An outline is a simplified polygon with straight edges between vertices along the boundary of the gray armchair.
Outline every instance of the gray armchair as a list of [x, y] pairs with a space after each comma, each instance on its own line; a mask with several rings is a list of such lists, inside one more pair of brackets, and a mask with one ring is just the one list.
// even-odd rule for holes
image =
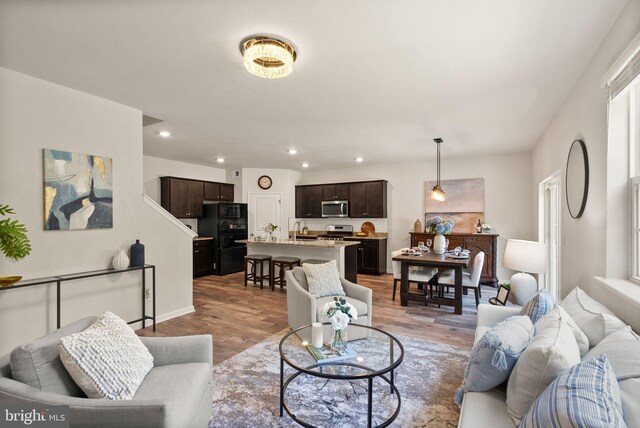
[[[285, 277], [286, 281], [288, 318], [289, 326], [293, 330], [315, 322], [329, 322], [328, 318], [322, 312], [325, 303], [332, 301], [334, 296], [315, 298], [308, 290], [308, 283], [303, 268], [297, 267], [286, 272]], [[362, 325], [371, 326], [372, 314], [372, 290], [368, 288], [351, 282], [341, 277], [341, 283], [346, 294], [345, 299], [354, 306], [358, 314], [358, 319], [353, 323]], [[367, 336], [369, 330], [363, 329], [349, 329], [348, 334], [348, 340], [360, 339]], [[328, 338], [331, 333], [330, 326], [324, 326], [323, 337]], [[310, 337], [301, 337], [302, 340], [311, 341]]]
[[[58, 343], [61, 337], [83, 330], [95, 321], [96, 317], [88, 317], [14, 350], [11, 355], [0, 356], [0, 404], [24, 404], [66, 405], [70, 407], [70, 427], [77, 427], [195, 427], [207, 427], [212, 411], [212, 337], [208, 335], [177, 337], [140, 337], [143, 343], [154, 357], [154, 367], [147, 375], [132, 400], [122, 400], [92, 399], [86, 398], [73, 382], [60, 361], [58, 349]], [[22, 376], [29, 380], [28, 384], [12, 379], [12, 364], [14, 372], [19, 369]]]

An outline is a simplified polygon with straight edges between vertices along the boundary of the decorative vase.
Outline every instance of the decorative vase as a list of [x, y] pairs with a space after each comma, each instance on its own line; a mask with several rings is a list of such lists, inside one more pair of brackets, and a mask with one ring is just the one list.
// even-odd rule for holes
[[129, 259], [125, 253], [124, 250], [119, 250], [113, 258], [112, 260], [112, 264], [113, 268], [117, 270], [121, 270], [125, 269], [129, 267]]
[[446, 240], [443, 234], [436, 234], [434, 238], [433, 244], [433, 248], [435, 253], [440, 255], [445, 253], [446, 245]]
[[347, 348], [347, 328], [342, 329], [332, 329], [332, 334], [331, 341], [330, 345], [331, 349], [337, 352], [346, 352]]
[[131, 260], [131, 267], [139, 267], [144, 266], [145, 262], [145, 252], [144, 245], [140, 243], [140, 240], [136, 240], [136, 242], [132, 245], [130, 250]]
[[414, 232], [417, 233], [421, 233], [422, 231], [422, 224], [420, 220], [418, 218], [414, 224]]

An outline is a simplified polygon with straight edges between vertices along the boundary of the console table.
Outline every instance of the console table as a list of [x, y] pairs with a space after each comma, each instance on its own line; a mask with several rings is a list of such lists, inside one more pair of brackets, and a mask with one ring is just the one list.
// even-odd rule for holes
[[[444, 236], [450, 241], [449, 250], [458, 246], [471, 250], [470, 260], [472, 261], [476, 254], [482, 250], [485, 254], [485, 260], [481, 275], [480, 283], [495, 287], [498, 285], [497, 268], [497, 242], [498, 234], [482, 233], [451, 233]], [[420, 233], [410, 232], [411, 238], [411, 247], [417, 247], [419, 242], [423, 242], [426, 244], [427, 239], [433, 239], [435, 235], [428, 233]]]
[[[138, 267], [131, 267], [121, 270], [111, 269], [107, 269], [67, 274], [41, 278], [20, 281], [10, 286], [0, 287], [0, 291], [5, 291], [20, 288], [36, 286], [46, 284], [56, 284], [56, 302], [57, 328], [61, 328], [61, 285], [66, 282], [82, 279], [101, 276], [117, 274], [125, 272], [137, 271], [141, 271], [142, 289], [141, 295], [142, 299], [141, 310], [141, 318], [128, 322], [129, 325], [138, 322], [142, 322], [142, 328], [146, 327], [146, 320], [152, 320], [154, 332], [156, 329], [156, 276], [155, 265], [146, 265]], [[146, 315], [146, 301], [145, 297], [146, 271], [150, 268], [152, 275], [152, 316]]]

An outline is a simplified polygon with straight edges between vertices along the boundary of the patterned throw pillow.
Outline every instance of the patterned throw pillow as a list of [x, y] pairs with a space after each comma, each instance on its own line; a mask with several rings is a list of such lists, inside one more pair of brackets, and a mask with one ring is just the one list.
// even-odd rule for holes
[[83, 331], [62, 338], [59, 345], [61, 361], [73, 379], [89, 398], [105, 398], [113, 400], [127, 400], [133, 397], [146, 375], [153, 367], [153, 357], [138, 337], [127, 323], [116, 315], [110, 312], [104, 312], [96, 322]]
[[468, 391], [475, 392], [487, 391], [499, 385], [508, 379], [510, 373], [518, 358], [527, 346], [533, 335], [533, 324], [527, 316], [512, 316], [497, 324], [483, 335], [473, 348], [468, 364], [465, 370], [463, 383], [456, 393], [454, 401], [461, 406], [464, 393]]
[[601, 355], [580, 363], [571, 368], [567, 373], [561, 375], [553, 381], [537, 399], [520, 424], [518, 428], [545, 428], [549, 427], [566, 428], [580, 427], [599, 428], [619, 428], [626, 427], [623, 418], [619, 387], [614, 373], [605, 355]]
[[535, 294], [521, 309], [520, 315], [527, 315], [533, 323], [537, 322], [541, 318], [549, 312], [555, 305], [555, 299], [546, 289], [542, 289]]
[[306, 263], [302, 266], [307, 277], [307, 281], [309, 285], [309, 292], [317, 298], [328, 296], [342, 296], [346, 295], [342, 286], [338, 269], [337, 264], [335, 260], [331, 260], [329, 263], [317, 264]]

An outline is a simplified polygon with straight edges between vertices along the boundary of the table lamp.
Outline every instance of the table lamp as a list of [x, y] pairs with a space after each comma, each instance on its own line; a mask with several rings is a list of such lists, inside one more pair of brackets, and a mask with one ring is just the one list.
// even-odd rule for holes
[[503, 267], [521, 272], [513, 275], [510, 280], [511, 292], [516, 304], [523, 306], [538, 290], [537, 280], [529, 273], [534, 273], [541, 274], [546, 272], [546, 243], [512, 239], [508, 239], [502, 261]]

